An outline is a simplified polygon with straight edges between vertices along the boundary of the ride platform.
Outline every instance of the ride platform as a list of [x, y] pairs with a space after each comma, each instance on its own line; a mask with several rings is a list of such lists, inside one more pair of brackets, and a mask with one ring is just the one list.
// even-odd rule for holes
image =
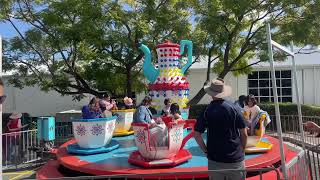
[[[62, 145], [57, 152], [57, 159], [59, 164], [74, 171], [94, 175], [105, 175], [128, 174], [141, 174], [164, 173], [179, 173], [197, 171], [204, 171], [208, 170], [207, 163], [207, 159], [204, 153], [202, 152], [194, 139], [190, 139], [184, 148], [192, 154], [192, 158], [186, 162], [173, 167], [163, 167], [145, 168], [140, 166], [136, 166], [129, 163], [128, 159], [131, 153], [137, 150], [134, 140], [134, 136], [127, 136], [125, 137], [118, 137], [114, 138], [119, 144], [119, 148], [107, 153], [88, 155], [81, 155], [69, 154], [66, 148], [69, 144], [74, 144], [76, 140], [71, 140]], [[271, 166], [280, 161], [279, 144], [278, 139], [266, 135], [262, 140], [273, 144], [273, 148], [269, 151], [265, 153], [261, 153], [249, 154], [245, 156], [245, 162], [246, 168], [261, 168]], [[46, 175], [40, 173], [45, 173], [45, 171], [38, 171], [38, 177], [46, 177]], [[188, 175], [179, 175], [179, 178], [188, 178]], [[286, 154], [288, 150], [285, 145]], [[201, 177], [205, 177], [208, 175], [203, 175]]]

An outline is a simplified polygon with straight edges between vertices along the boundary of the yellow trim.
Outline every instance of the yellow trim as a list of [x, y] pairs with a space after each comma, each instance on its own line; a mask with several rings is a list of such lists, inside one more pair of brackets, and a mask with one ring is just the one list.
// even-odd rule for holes
[[123, 110], [113, 110], [110, 112], [135, 112], [136, 109], [125, 109]]
[[116, 137], [123, 136], [127, 136], [135, 133], [133, 132], [135, 131], [121, 131], [123, 132], [119, 131], [121, 132], [114, 132], [113, 136]]
[[266, 142], [259, 141], [255, 146], [256, 147], [248, 147], [245, 149], [245, 153], [249, 154], [252, 153], [267, 152], [272, 149], [273, 145], [273, 144]]
[[35, 173], [35, 171], [24, 171], [26, 172], [14, 173], [3, 173], [3, 175], [11, 175], [16, 174], [18, 175], [12, 178], [9, 179], [11, 180], [15, 180], [20, 178], [26, 175], [29, 175]]

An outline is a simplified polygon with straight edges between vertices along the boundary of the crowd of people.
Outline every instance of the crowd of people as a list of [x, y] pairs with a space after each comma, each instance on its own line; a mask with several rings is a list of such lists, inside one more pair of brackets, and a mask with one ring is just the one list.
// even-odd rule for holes
[[[82, 115], [83, 119], [89, 119], [104, 118], [112, 116], [112, 110], [117, 110], [118, 108], [116, 101], [109, 96], [108, 94], [105, 94], [99, 98], [97, 97], [93, 97], [90, 101], [88, 105], [83, 106], [82, 111]], [[125, 110], [126, 109], [132, 109], [133, 107], [133, 101], [131, 98], [125, 97], [123, 100]]]

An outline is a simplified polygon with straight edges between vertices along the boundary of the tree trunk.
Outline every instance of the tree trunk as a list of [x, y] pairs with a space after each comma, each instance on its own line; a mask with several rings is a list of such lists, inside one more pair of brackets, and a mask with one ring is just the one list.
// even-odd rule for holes
[[126, 72], [127, 80], [126, 85], [127, 89], [125, 90], [127, 90], [126, 94], [128, 97], [132, 97], [132, 75], [131, 68], [126, 68]]
[[188, 106], [190, 106], [198, 104], [206, 93], [202, 87], [195, 96], [188, 102]]

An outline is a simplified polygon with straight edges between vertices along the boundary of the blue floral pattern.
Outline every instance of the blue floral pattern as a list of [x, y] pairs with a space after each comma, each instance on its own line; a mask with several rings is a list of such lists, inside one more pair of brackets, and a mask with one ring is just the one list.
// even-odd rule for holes
[[172, 128], [173, 132], [171, 136], [174, 142], [177, 143], [181, 140], [181, 136], [182, 134], [180, 128], [174, 128], [173, 130]]
[[104, 130], [105, 129], [101, 126], [103, 125], [95, 124], [97, 125], [93, 125], [91, 131], [92, 135], [93, 135], [97, 136], [102, 134]]
[[88, 131], [84, 128], [86, 127], [80, 124], [77, 126], [76, 127], [76, 131], [77, 135], [82, 136], [86, 135], [86, 131]]

